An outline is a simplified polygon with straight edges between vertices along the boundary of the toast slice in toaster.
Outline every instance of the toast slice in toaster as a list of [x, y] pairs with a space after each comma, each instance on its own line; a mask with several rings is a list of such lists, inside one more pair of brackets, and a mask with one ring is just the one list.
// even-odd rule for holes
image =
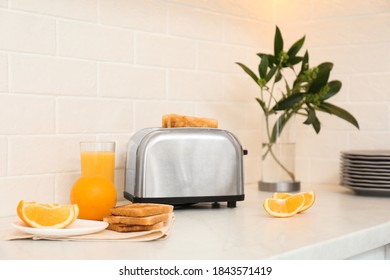
[[112, 208], [111, 210], [111, 214], [115, 216], [139, 217], [144, 217], [156, 215], [161, 214], [171, 213], [172, 212], [174, 207], [171, 205], [164, 204], [142, 203], [131, 203], [133, 204], [129, 204]]
[[135, 225], [115, 224], [109, 224], [109, 227], [108, 225], [107, 229], [119, 232], [127, 232], [146, 231], [153, 230], [162, 228], [164, 226], [164, 222], [160, 222], [153, 225]]
[[153, 225], [162, 222], [168, 221], [168, 220], [170, 216], [171, 215], [169, 213], [161, 214], [151, 216], [143, 217], [137, 217], [117, 216], [109, 216], [102, 219], [110, 224], [114, 224], [135, 225]]
[[217, 128], [218, 126], [218, 122], [216, 119], [206, 118], [196, 117], [183, 115], [173, 114], [166, 114], [168, 115], [163, 115], [162, 120], [162, 127], [164, 128], [185, 127], [198, 127], [213, 128]]

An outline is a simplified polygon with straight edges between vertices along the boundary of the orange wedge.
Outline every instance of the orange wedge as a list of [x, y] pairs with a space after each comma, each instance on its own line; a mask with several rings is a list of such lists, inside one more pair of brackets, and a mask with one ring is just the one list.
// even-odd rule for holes
[[[311, 207], [314, 203], [316, 198], [315, 193], [314, 191], [309, 191], [307, 192], [302, 192], [305, 198], [305, 202], [303, 208], [298, 212], [301, 213], [305, 211]], [[293, 195], [289, 193], [277, 192], [273, 194], [272, 198], [277, 199], [285, 199]]]
[[316, 199], [315, 193], [314, 191], [310, 191], [308, 192], [304, 192], [303, 194], [305, 198], [305, 202], [303, 208], [298, 212], [301, 213], [305, 211], [311, 207], [314, 203]]
[[295, 194], [288, 197], [284, 199], [276, 198], [268, 198], [263, 202], [263, 207], [268, 214], [274, 217], [290, 217], [298, 213], [303, 207], [305, 202], [305, 198], [304, 194], [300, 193], [299, 194]]
[[289, 197], [293, 195], [289, 193], [279, 192], [277, 192], [273, 194], [272, 198], [279, 199], [284, 199]]
[[78, 206], [75, 204], [64, 205], [52, 204], [42, 204], [35, 202], [24, 202], [22, 199], [18, 204], [17, 209], [17, 213], [21, 220], [31, 227], [38, 228], [64, 228], [68, 226], [73, 223], [76, 219], [79, 213]]

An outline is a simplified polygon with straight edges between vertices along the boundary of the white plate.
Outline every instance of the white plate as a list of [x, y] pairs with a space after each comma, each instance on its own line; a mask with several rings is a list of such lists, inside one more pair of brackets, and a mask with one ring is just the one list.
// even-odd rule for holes
[[350, 155], [343, 155], [342, 154], [341, 159], [354, 161], [357, 160], [377, 161], [379, 161], [390, 160], [390, 157], [386, 156], [368, 156]]
[[34, 228], [27, 226], [24, 222], [20, 221], [14, 222], [12, 225], [19, 230], [25, 233], [42, 236], [71, 236], [88, 234], [98, 232], [103, 230], [108, 227], [108, 223], [103, 221], [95, 221], [89, 220], [77, 219], [68, 227], [63, 229], [41, 228]]
[[380, 176], [365, 174], [356, 174], [348, 172], [343, 172], [342, 175], [344, 178], [354, 180], [370, 180], [375, 182], [384, 181], [388, 183], [390, 183], [390, 176], [386, 176], [384, 175]]
[[343, 177], [341, 181], [343, 185], [345, 185], [353, 187], [357, 187], [372, 188], [378, 188], [389, 189], [390, 191], [390, 185], [389, 183], [385, 184], [381, 183], [365, 182], [354, 182], [350, 180], [344, 178]]
[[369, 188], [359, 187], [347, 186], [343, 186], [349, 188], [354, 191], [355, 191], [355, 193], [359, 195], [378, 196], [386, 196], [386, 197], [390, 196], [390, 189], [382, 188]]
[[372, 157], [390, 157], [390, 150], [354, 150], [350, 151], [346, 151], [340, 152], [343, 154], [341, 155], [349, 156], [353, 156]]
[[344, 174], [342, 177], [347, 181], [348, 181], [351, 183], [365, 183], [381, 185], [390, 185], [390, 180], [388, 179], [382, 180], [384, 179], [374, 179], [365, 177], [361, 178], [357, 178], [349, 176]]
[[371, 169], [375, 170], [377, 169], [381, 169], [385, 170], [390, 171], [390, 162], [388, 163], [381, 164], [373, 163], [356, 163], [342, 162], [343, 166], [348, 167], [358, 168]]
[[385, 174], [390, 174], [390, 169], [376, 168], [362, 168], [350, 166], [343, 165], [341, 166], [342, 172], [358, 172], [362, 174], [376, 174], [380, 175]]
[[342, 162], [346, 164], [353, 165], [361, 166], [362, 165], [376, 165], [380, 166], [385, 165], [390, 166], [390, 161], [389, 159], [383, 160], [364, 160], [360, 159], [356, 160], [346, 159], [342, 159]]

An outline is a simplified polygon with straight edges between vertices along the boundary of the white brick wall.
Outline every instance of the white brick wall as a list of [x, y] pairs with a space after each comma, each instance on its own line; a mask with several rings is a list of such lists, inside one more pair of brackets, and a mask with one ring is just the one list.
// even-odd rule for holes
[[2, 135], [13, 134], [28, 134], [32, 135], [37, 134], [47, 134], [55, 132], [55, 100], [50, 97], [23, 95], [18, 95], [5, 93], [0, 95], [0, 132]]
[[12, 74], [10, 77], [10, 92], [17, 93], [45, 94], [54, 95], [61, 95], [92, 96], [96, 95], [97, 87], [97, 66], [95, 62], [83, 61], [78, 60], [53, 57], [23, 55], [19, 55], [10, 54], [10, 71]]
[[136, 31], [146, 31], [158, 33], [166, 33], [168, 22], [167, 23], [168, 5], [167, 1], [139, 0], [134, 0], [130, 1], [126, 0], [118, 0], [114, 1], [108, 0], [101, 0], [99, 3], [99, 19], [102, 24], [132, 29]]
[[6, 54], [0, 54], [0, 92], [6, 92], [8, 89], [8, 58]]
[[25, 52], [30, 53], [55, 54], [56, 48], [56, 19], [33, 14], [28, 14], [10, 10], [0, 10], [0, 29], [1, 49], [13, 52]]
[[159, 68], [139, 67], [131, 65], [101, 63], [99, 66], [99, 96], [115, 98], [153, 99], [161, 100], [165, 98], [166, 94], [166, 70]]
[[110, 61], [127, 63], [131, 63], [133, 60], [133, 32], [129, 30], [114, 28], [95, 24], [58, 20], [58, 52], [60, 56], [71, 57], [99, 61]]
[[137, 33], [135, 40], [135, 60], [136, 64], [165, 67], [170, 68], [187, 68], [191, 69], [195, 68], [196, 62], [196, 41], [184, 38], [179, 38], [168, 35], [159, 35], [143, 33]]
[[218, 118], [221, 127], [235, 133], [249, 153], [245, 158], [245, 178], [247, 182], [256, 182], [260, 177], [260, 110], [253, 98], [259, 92], [255, 85], [234, 62], [240, 61], [255, 69], [257, 62], [256, 52], [272, 51], [274, 24], [281, 26], [287, 44], [306, 34], [312, 63], [328, 60], [335, 62], [333, 77], [343, 81], [343, 91], [333, 100], [355, 114], [361, 125], [361, 130], [357, 131], [347, 124], [328, 116], [323, 117], [323, 130], [319, 136], [305, 127], [299, 126], [297, 150], [297, 177], [305, 182], [338, 183], [339, 151], [351, 148], [389, 148], [390, 138], [389, 93], [387, 83], [390, 77], [390, 2], [381, 0], [367, 1], [259, 0], [122, 0], [118, 1], [104, 0], [0, 0], [0, 195], [2, 202], [0, 217], [14, 215], [16, 204], [20, 199], [64, 203], [69, 202], [69, 189], [79, 175], [79, 142], [83, 140], [113, 140], [117, 142], [116, 177], [118, 196], [122, 197], [127, 142], [132, 133], [142, 128], [161, 125], [161, 116], [167, 112]]

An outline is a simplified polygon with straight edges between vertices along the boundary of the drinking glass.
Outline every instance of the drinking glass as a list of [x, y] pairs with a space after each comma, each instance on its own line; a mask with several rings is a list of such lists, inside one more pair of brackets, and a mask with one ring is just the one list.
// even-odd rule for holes
[[81, 142], [80, 145], [81, 174], [82, 176], [89, 177], [104, 177], [111, 181], [114, 185], [115, 158], [115, 142]]

